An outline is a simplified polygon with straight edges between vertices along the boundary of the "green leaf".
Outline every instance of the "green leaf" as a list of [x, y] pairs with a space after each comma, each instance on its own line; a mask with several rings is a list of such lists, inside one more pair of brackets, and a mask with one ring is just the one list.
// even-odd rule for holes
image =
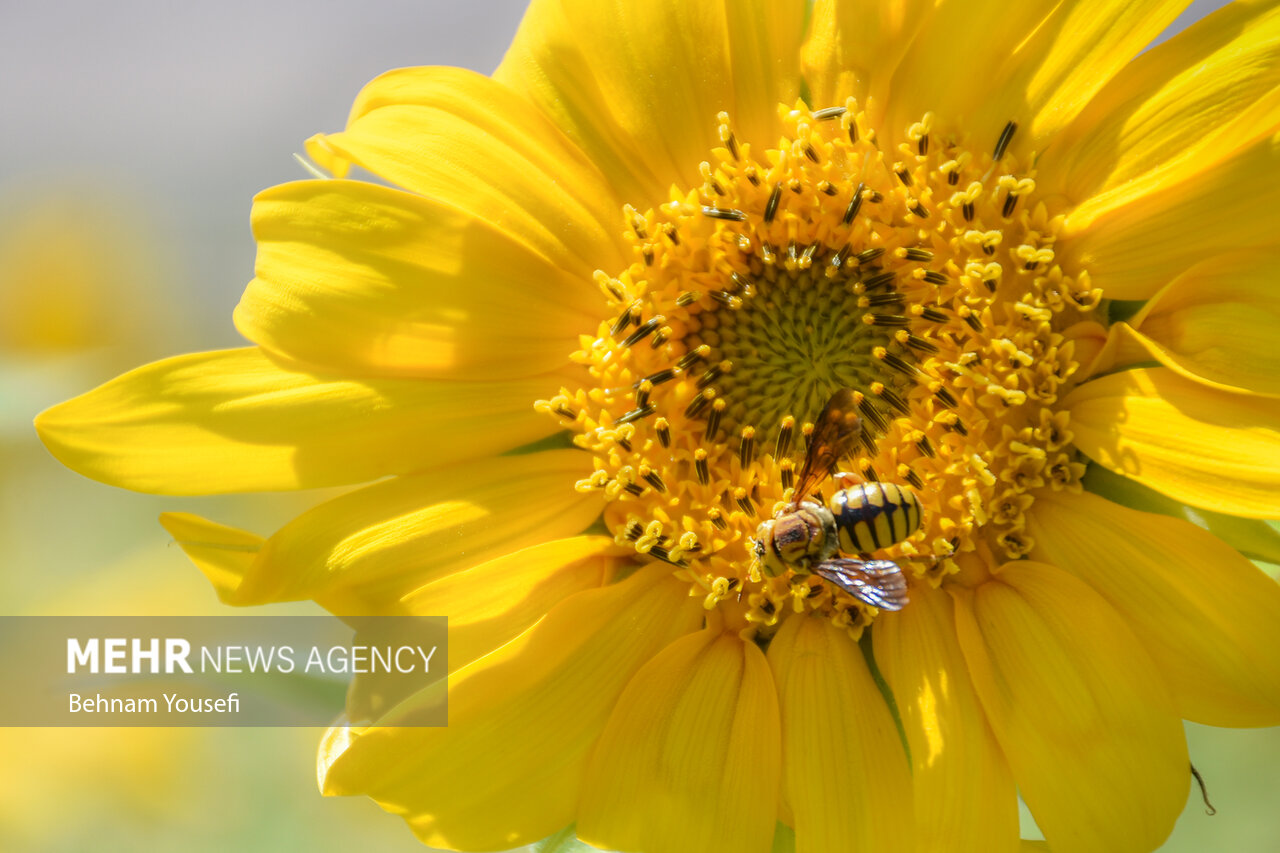
[[1134, 480], [1115, 473], [1093, 462], [1088, 468], [1082, 482], [1088, 491], [1133, 509], [1162, 514], [1189, 521], [1207, 530], [1250, 559], [1275, 564], [1280, 563], [1280, 534], [1270, 521], [1242, 518], [1186, 506], [1145, 486]]

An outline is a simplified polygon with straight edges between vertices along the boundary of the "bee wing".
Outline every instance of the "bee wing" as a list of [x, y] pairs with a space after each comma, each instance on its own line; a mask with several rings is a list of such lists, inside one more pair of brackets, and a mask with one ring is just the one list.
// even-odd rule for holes
[[844, 558], [833, 558], [817, 565], [812, 571], [867, 604], [883, 610], [894, 611], [902, 610], [909, 602], [906, 580], [897, 564], [887, 560], [873, 560], [867, 561]]
[[797, 504], [813, 491], [815, 486], [832, 472], [841, 458], [847, 456], [854, 445], [861, 440], [862, 429], [853, 391], [848, 388], [842, 388], [833, 394], [818, 417], [792, 501]]

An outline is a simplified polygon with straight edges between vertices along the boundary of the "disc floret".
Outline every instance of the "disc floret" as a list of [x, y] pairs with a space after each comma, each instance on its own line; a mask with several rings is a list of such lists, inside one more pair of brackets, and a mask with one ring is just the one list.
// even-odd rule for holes
[[1026, 555], [1033, 543], [1025, 531], [1025, 514], [1041, 489], [1077, 489], [1084, 468], [1071, 448], [1068, 416], [1053, 407], [1076, 373], [1075, 336], [1097, 333], [1090, 314], [1101, 299], [1085, 271], [1063, 269], [1053, 251], [1062, 218], [1035, 196], [1034, 157], [1022, 163], [1008, 151], [1016, 125], [1004, 127], [990, 150], [935, 133], [932, 114], [911, 126], [895, 152], [881, 150], [875, 129], [853, 101], [832, 109], [779, 108], [784, 138], [758, 156], [734, 131], [728, 115], [719, 116], [721, 146], [701, 168], [702, 183], [651, 209], [625, 208], [622, 221], [635, 258], [629, 269], [596, 275], [605, 302], [600, 323], [571, 357], [589, 379], [537, 405], [574, 433], [574, 443], [593, 455], [595, 472], [576, 486], [605, 498], [604, 523], [620, 543], [687, 576], [709, 607], [740, 618], [748, 630], [767, 630], [790, 612], [819, 611], [857, 634], [876, 611], [811, 575], [764, 576], [753, 554], [755, 531], [789, 501], [812, 421], [835, 389], [851, 388], [867, 436], [843, 467], [864, 478], [908, 486], [919, 496], [927, 517], [921, 530], [881, 555], [899, 561], [915, 581], [937, 584], [957, 571], [957, 559], [976, 552], [989, 564]]

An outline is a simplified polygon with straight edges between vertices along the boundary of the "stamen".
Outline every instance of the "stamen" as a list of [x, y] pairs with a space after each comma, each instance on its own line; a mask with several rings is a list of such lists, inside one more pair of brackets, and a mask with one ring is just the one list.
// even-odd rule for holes
[[696, 474], [699, 484], [704, 486], [708, 485], [710, 481], [710, 477], [707, 459], [708, 454], [705, 449], [699, 448], [694, 451], [694, 464]]
[[723, 375], [732, 369], [732, 361], [725, 360], [710, 366], [699, 378], [697, 382], [697, 388], [701, 390], [706, 388]]
[[879, 293], [862, 297], [859, 301], [859, 307], [874, 307], [886, 305], [890, 305], [903, 306], [905, 296], [895, 291], [891, 291], [886, 293]]
[[1003, 157], [1018, 128], [1018, 124], [1013, 121], [1009, 121], [1003, 129], [996, 144], [993, 156], [993, 161], [1000, 161]]
[[889, 422], [882, 412], [873, 405], [870, 400], [864, 397], [860, 397], [857, 404], [861, 415], [866, 420], [872, 423], [880, 433], [886, 432], [889, 426]]
[[764, 222], [767, 224], [772, 223], [776, 215], [781, 195], [781, 183], [775, 183], [766, 204], [764, 215]]
[[795, 418], [787, 414], [781, 421], [775, 445], [775, 450], [774, 455], [775, 459], [782, 459], [788, 455], [790, 451], [791, 444], [795, 422]]
[[625, 348], [630, 347], [637, 343], [659, 328], [665, 321], [664, 315], [657, 315], [639, 326], [634, 332], [621, 342], [621, 346]]
[[902, 415], [906, 415], [910, 414], [910, 409], [904, 400], [895, 392], [881, 383], [877, 382], [873, 382], [870, 387], [872, 393], [884, 400]]
[[710, 218], [728, 221], [745, 222], [748, 218], [746, 213], [740, 210], [734, 209], [727, 209], [709, 206], [703, 206], [701, 209], [703, 214]]
[[641, 469], [641, 475], [658, 493], [666, 493], [667, 488], [665, 483], [657, 472], [644, 466]]
[[909, 320], [906, 316], [885, 314], [868, 313], [863, 316], [864, 322], [869, 325], [889, 327], [904, 327], [909, 324]]
[[622, 331], [629, 326], [633, 317], [640, 309], [642, 305], [642, 301], [638, 299], [627, 306], [620, 315], [611, 328], [611, 336], [615, 337]]
[[812, 112], [811, 117], [818, 121], [826, 121], [838, 118], [844, 115], [847, 111], [846, 107], [839, 106], [825, 108]]
[[871, 290], [893, 282], [896, 275], [895, 271], [889, 270], [874, 275], [864, 281], [863, 283], [866, 290]]
[[707, 388], [698, 395], [694, 397], [686, 407], [684, 413], [687, 418], [696, 418], [707, 405], [715, 398], [716, 394], [715, 390], [711, 388]]
[[654, 386], [653, 383], [647, 380], [642, 380], [638, 387], [635, 400], [637, 408], [645, 408], [649, 403], [649, 398]]
[[665, 448], [669, 448], [671, 444], [670, 426], [666, 419], [659, 417], [655, 423], [655, 430], [658, 436], [660, 444]]
[[842, 221], [844, 225], [849, 225], [859, 212], [862, 204], [865, 187], [865, 183], [859, 183], [853, 194], [852, 198], [844, 214]]
[[709, 443], [714, 442], [727, 404], [723, 398], [719, 398], [713, 403], [711, 411], [708, 416], [704, 433], [704, 440]]
[[918, 372], [917, 368], [913, 365], [894, 354], [888, 352], [882, 348], [878, 348], [874, 353], [875, 357], [879, 359], [887, 366], [894, 370], [911, 377], [917, 376]]
[[749, 466], [754, 458], [754, 443], [755, 431], [754, 427], [747, 426], [742, 429], [740, 434], [739, 457], [739, 461], [744, 469]]
[[688, 352], [678, 361], [676, 366], [682, 370], [686, 370], [695, 363], [700, 360], [705, 360], [711, 349], [708, 345], [703, 344]]
[[931, 354], [935, 354], [940, 351], [939, 347], [931, 341], [908, 333], [903, 332], [899, 341], [909, 347]]
[[906, 464], [900, 464], [898, 467], [898, 476], [907, 482], [915, 489], [923, 489], [923, 481], [917, 473]]
[[684, 373], [678, 368], [666, 368], [643, 378], [640, 382], [636, 383], [637, 388], [644, 382], [648, 382], [655, 386], [662, 384]]
[[654, 404], [650, 403], [629, 411], [616, 420], [616, 425], [624, 425], [644, 418], [656, 411]]

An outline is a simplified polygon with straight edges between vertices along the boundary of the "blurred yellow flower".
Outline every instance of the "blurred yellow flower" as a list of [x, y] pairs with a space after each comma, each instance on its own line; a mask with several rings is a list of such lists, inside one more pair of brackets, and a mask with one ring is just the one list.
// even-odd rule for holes
[[157, 317], [164, 313], [163, 294], [158, 292], [165, 260], [157, 242], [140, 229], [144, 211], [129, 197], [106, 187], [77, 184], [74, 190], [68, 185], [9, 186], [0, 197], [0, 356], [45, 357], [112, 348], [132, 353], [132, 361], [157, 333]]
[[[493, 78], [451, 68], [402, 69], [377, 78], [359, 95], [345, 132], [311, 139], [308, 153], [337, 178], [280, 185], [255, 199], [258, 267], [234, 317], [255, 348], [186, 355], [142, 367], [40, 416], [41, 437], [65, 465], [116, 485], [171, 495], [310, 488], [378, 481], [316, 506], [267, 539], [183, 513], [163, 520], [230, 604], [313, 598], [337, 613], [406, 611], [450, 617], [450, 727], [398, 728], [412, 701], [369, 726], [332, 728], [320, 751], [323, 790], [372, 796], [431, 845], [486, 851], [538, 840], [570, 824], [589, 843], [647, 853], [769, 850], [778, 820], [794, 829], [796, 850], [1017, 850], [1019, 790], [1055, 851], [1152, 851], [1170, 832], [1191, 783], [1181, 719], [1233, 727], [1280, 723], [1280, 588], [1244, 556], [1278, 559], [1280, 546], [1263, 519], [1280, 515], [1280, 352], [1267, 337], [1280, 300], [1267, 278], [1280, 254], [1280, 9], [1239, 2], [1130, 62], [1186, 3], [817, 2], [804, 34], [805, 4], [535, 1]], [[874, 541], [908, 579], [910, 604], [891, 614], [804, 570], [769, 575], [760, 523], [790, 507], [812, 420], [844, 388], [867, 427], [845, 468], [917, 495], [925, 514], [918, 530], [896, 509], [847, 542]], [[354, 164], [396, 187], [343, 179]]]

